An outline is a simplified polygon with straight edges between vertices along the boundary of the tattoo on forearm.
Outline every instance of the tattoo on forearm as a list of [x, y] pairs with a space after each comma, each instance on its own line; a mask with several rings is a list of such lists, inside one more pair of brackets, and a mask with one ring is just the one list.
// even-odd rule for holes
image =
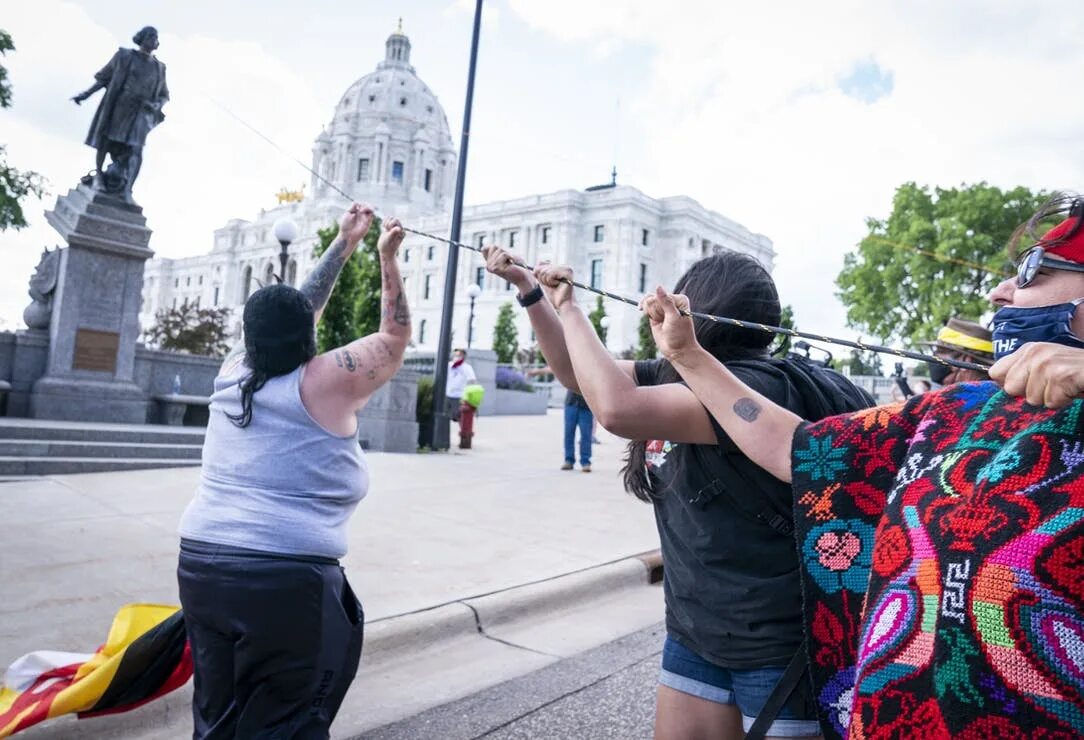
[[753, 423], [759, 416], [762, 408], [753, 400], [749, 398], [740, 398], [733, 406], [733, 410], [739, 417], [748, 422]]
[[351, 252], [344, 238], [340, 237], [326, 251], [320, 261], [311, 272], [302, 286], [301, 291], [311, 302], [315, 311], [319, 312], [325, 307], [337, 279]]
[[398, 324], [402, 326], [406, 326], [410, 324], [410, 314], [409, 307], [401, 290], [395, 299], [393, 319]]

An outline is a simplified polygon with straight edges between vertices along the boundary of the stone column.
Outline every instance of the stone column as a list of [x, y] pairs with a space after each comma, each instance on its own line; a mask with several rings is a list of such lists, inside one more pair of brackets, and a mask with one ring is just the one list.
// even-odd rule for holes
[[135, 347], [140, 333], [139, 319], [144, 262], [154, 254], [147, 246], [151, 235], [141, 208], [82, 184], [59, 198], [53, 211], [46, 211], [47, 220], [69, 245], [62, 252], [49, 329], [49, 346], [44, 375], [34, 384], [30, 397], [30, 416], [37, 418], [128, 423], [146, 423], [148, 402], [142, 389], [134, 382]]

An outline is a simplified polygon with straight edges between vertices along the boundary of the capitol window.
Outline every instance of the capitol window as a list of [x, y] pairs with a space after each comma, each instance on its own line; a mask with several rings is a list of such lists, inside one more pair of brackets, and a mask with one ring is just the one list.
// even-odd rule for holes
[[358, 161], [357, 181], [367, 181], [369, 178], [369, 171], [370, 163], [368, 158], [360, 158]]
[[641, 238], [641, 242], [642, 246], [648, 246], [649, 242], [649, 233], [648, 229], [642, 229]]
[[427, 192], [431, 192], [432, 178], [433, 171], [429, 168], [425, 169], [424, 182], [424, 188]]
[[515, 248], [516, 244], [517, 231], [511, 231], [509, 234], [509, 248]]
[[603, 241], [604, 237], [604, 225], [595, 225], [593, 233], [593, 241], [597, 243]]
[[642, 294], [646, 292], [647, 278], [647, 264], [641, 262], [640, 266], [639, 279], [639, 292]]
[[435, 245], [431, 245], [427, 247], [427, 261], [433, 261], [435, 256]]
[[402, 161], [393, 161], [392, 166], [392, 180], [400, 184], [403, 184], [404, 164]]
[[410, 259], [410, 249], [405, 249], [404, 252], [403, 260], [404, 264], [409, 263]]
[[590, 287], [596, 289], [601, 289], [602, 279], [603, 259], [591, 259], [590, 283]]
[[541, 228], [541, 244], [548, 244], [551, 228], [552, 227], [546, 226]]
[[418, 344], [424, 344], [426, 339], [427, 319], [421, 319], [419, 326], [419, 331]]
[[423, 300], [428, 300], [430, 297], [431, 285], [432, 277], [431, 273], [424, 276], [423, 295]]
[[401, 99], [400, 97], [400, 106], [404, 108], [407, 104], [407, 99], [406, 97], [402, 97]]

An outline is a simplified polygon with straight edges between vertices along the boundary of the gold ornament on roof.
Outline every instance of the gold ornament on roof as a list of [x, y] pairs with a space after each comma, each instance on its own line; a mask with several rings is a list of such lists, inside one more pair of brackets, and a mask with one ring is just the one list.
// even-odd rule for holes
[[304, 184], [302, 184], [298, 190], [288, 190], [284, 185], [276, 195], [279, 204], [298, 202], [302, 201], [304, 197]]
[[400, 36], [404, 35], [403, 28], [403, 21], [402, 17], [398, 17], [398, 26], [396, 30], [395, 34]]

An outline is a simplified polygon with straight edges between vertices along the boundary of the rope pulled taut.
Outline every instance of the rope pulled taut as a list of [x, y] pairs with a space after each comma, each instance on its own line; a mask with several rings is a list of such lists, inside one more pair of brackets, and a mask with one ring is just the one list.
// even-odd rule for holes
[[[935, 363], [951, 367], [985, 372], [989, 366], [977, 363], [947, 358], [916, 352], [832, 337], [781, 327], [746, 321], [683, 309], [682, 315], [748, 329], [755, 329], [771, 333], [806, 339], [915, 360]], [[290, 154], [264, 134], [217, 101], [212, 99], [214, 104], [281, 153], [348, 200], [353, 201], [353, 197], [295, 157]], [[639, 301], [625, 296], [570, 280], [563, 280], [569, 285], [612, 300], [639, 307]], [[403, 226], [404, 231], [426, 238], [442, 242], [451, 246], [481, 253], [482, 248], [438, 236]], [[520, 262], [515, 263], [532, 272], [534, 268]]]

